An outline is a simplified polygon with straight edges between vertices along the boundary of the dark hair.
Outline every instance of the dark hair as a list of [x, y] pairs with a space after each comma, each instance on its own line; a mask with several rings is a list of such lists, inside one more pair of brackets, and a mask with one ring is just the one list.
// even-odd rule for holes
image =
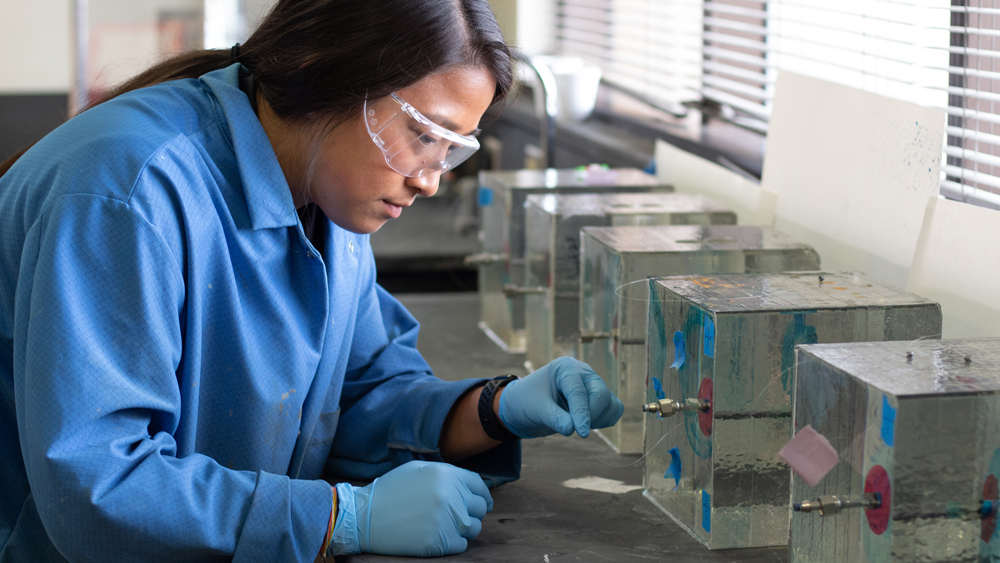
[[[496, 81], [493, 104], [503, 101], [512, 85], [512, 68], [509, 50], [487, 0], [281, 0], [239, 49], [238, 60], [254, 75], [259, 92], [279, 117], [292, 119], [314, 113], [336, 121], [360, 110], [363, 100], [382, 97], [450, 67], [466, 65], [485, 68]], [[231, 64], [231, 51], [227, 49], [195, 51], [164, 61], [108, 92], [89, 108], [128, 92], [174, 79], [193, 78]], [[0, 165], [1, 177], [27, 149], [24, 149]]]

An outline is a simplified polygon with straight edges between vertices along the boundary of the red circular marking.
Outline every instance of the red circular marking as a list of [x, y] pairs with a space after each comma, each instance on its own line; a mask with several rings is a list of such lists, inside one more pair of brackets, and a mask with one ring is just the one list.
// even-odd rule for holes
[[712, 432], [713, 413], [712, 402], [714, 400], [713, 393], [713, 384], [711, 379], [706, 378], [701, 381], [698, 393], [698, 400], [708, 400], [710, 407], [706, 412], [699, 411], [698, 416], [699, 427], [704, 435], [711, 436]]
[[870, 529], [877, 535], [883, 534], [888, 526], [891, 513], [891, 485], [889, 477], [885, 469], [880, 465], [875, 465], [869, 471], [865, 480], [864, 493], [881, 493], [881, 504], [880, 508], [870, 509], [865, 511]]
[[[998, 487], [998, 478], [991, 474], [986, 479], [983, 486], [983, 500], [992, 501], [995, 505], [1000, 499], [1000, 487]], [[982, 520], [981, 539], [985, 542], [989, 543], [997, 528], [997, 514], [995, 510], [990, 516]]]

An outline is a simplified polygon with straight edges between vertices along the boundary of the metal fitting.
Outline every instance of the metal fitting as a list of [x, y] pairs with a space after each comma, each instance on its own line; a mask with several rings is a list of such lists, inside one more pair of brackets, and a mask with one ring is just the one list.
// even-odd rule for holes
[[611, 333], [605, 332], [599, 332], [581, 331], [580, 338], [580, 343], [590, 343], [594, 341], [594, 340], [607, 339], [611, 337]]
[[661, 417], [668, 417], [682, 411], [690, 411], [707, 412], [710, 407], [709, 401], [695, 398], [689, 398], [681, 401], [677, 401], [670, 399], [663, 399], [653, 403], [647, 404], [642, 407], [643, 412], [655, 413]]
[[997, 514], [998, 505], [998, 501], [986, 500], [981, 500], [979, 509], [978, 513], [981, 519], [989, 518]]
[[824, 495], [813, 501], [805, 501], [801, 503], [793, 504], [793, 510], [797, 512], [809, 513], [817, 510], [821, 516], [830, 516], [835, 515], [844, 510], [854, 508], [861, 508], [865, 510], [869, 510], [881, 507], [881, 497], [880, 493], [867, 493], [861, 498], [841, 498], [835, 495]]
[[463, 262], [466, 265], [481, 265], [499, 263], [507, 260], [507, 254], [490, 253], [484, 252], [464, 257]]
[[543, 294], [547, 291], [547, 288], [539, 286], [537, 287], [522, 287], [508, 284], [503, 286], [503, 292], [505, 296], [512, 297], [520, 295]]

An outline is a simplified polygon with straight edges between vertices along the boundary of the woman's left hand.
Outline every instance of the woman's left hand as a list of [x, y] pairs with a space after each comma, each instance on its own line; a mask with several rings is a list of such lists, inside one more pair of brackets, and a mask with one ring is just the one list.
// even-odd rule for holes
[[614, 425], [622, 415], [624, 408], [623, 404], [608, 388], [602, 379], [586, 364], [569, 357], [560, 357], [522, 379], [507, 384], [502, 391], [499, 403], [499, 419], [514, 434], [522, 438], [533, 438], [558, 433], [568, 436], [575, 432], [582, 437], [588, 437], [591, 428], [602, 428]]

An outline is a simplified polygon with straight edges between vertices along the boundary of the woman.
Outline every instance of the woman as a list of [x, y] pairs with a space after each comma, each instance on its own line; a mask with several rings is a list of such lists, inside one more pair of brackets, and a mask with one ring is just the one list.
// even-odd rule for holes
[[[132, 80], [0, 168], [0, 449], [0, 561], [309, 561], [319, 556], [363, 552], [424, 556], [462, 552], [493, 503], [486, 485], [517, 479], [520, 463], [518, 438], [578, 433], [617, 422], [623, 406], [585, 365], [565, 357], [524, 378], [444, 382], [434, 377], [415, 348], [418, 325], [399, 303], [377, 285], [368, 236], [418, 197], [435, 193], [439, 175], [475, 151], [477, 123], [489, 106], [502, 102], [511, 85], [510, 56], [486, 0], [282, 0], [246, 44], [228, 52], [202, 51], [165, 62]], [[320, 480], [321, 475], [377, 481], [363, 488]]]

